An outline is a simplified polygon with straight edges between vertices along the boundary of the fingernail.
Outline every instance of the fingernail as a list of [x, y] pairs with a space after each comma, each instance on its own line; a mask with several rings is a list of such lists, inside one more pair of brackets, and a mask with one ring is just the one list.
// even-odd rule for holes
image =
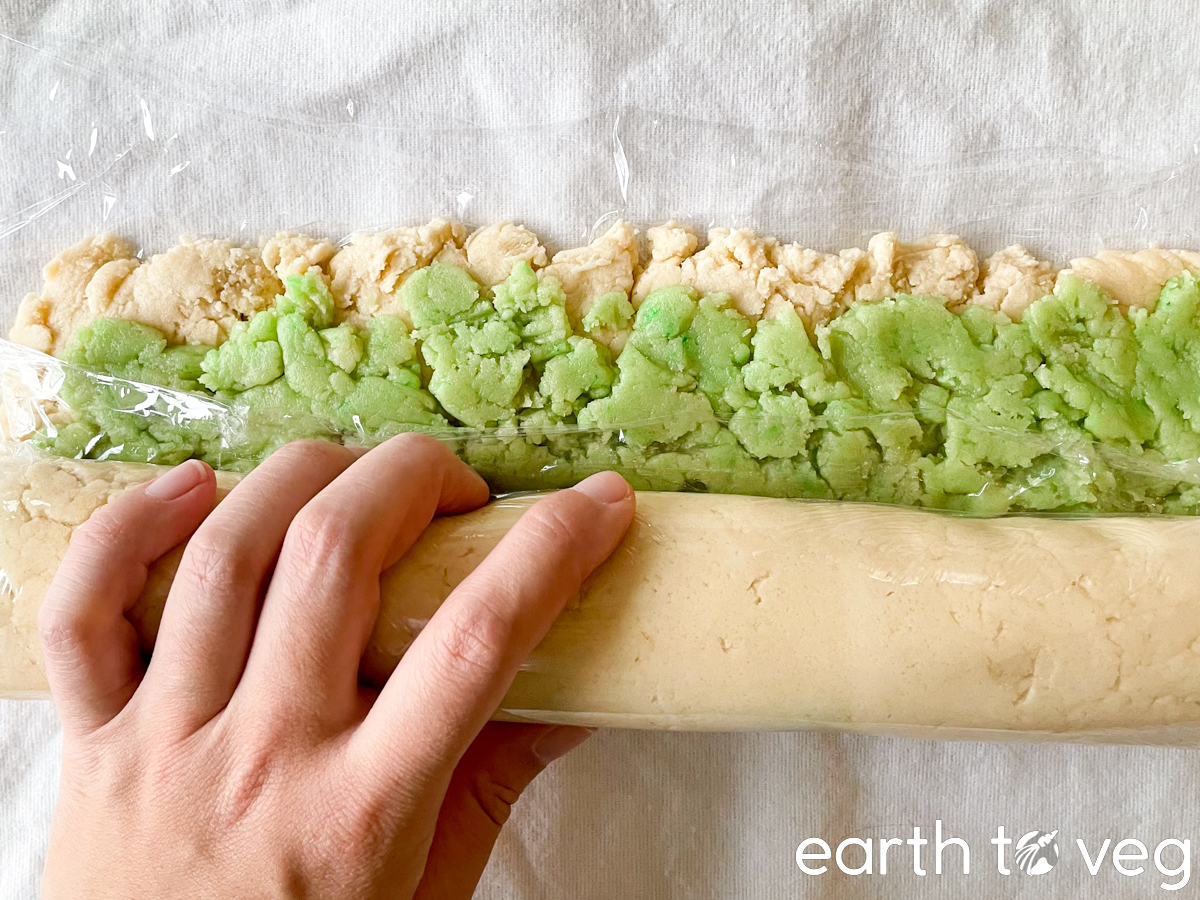
[[146, 494], [157, 499], [167, 501], [178, 499], [201, 483], [204, 477], [205, 473], [203, 464], [196, 460], [190, 460], [177, 466], [150, 483], [145, 490]]
[[602, 472], [590, 476], [574, 486], [573, 490], [578, 491], [602, 503], [613, 503], [626, 499], [630, 493], [630, 486], [621, 476], [613, 472]]
[[543, 765], [547, 765], [581, 744], [592, 735], [595, 729], [573, 726], [558, 726], [547, 732], [535, 742], [532, 749], [535, 755]]

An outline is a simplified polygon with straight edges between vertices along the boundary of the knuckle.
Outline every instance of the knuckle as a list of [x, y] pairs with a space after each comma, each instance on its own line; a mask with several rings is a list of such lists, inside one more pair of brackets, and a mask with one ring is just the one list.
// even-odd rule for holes
[[511, 628], [487, 603], [475, 602], [456, 612], [447, 624], [439, 633], [439, 657], [447, 667], [490, 675], [502, 667]]
[[266, 802], [274, 794], [276, 785], [274, 760], [271, 754], [237, 754], [226, 764], [217, 798], [214, 815], [217, 825], [224, 830], [231, 830], [251, 816], [254, 809]]
[[261, 767], [267, 766], [270, 760], [291, 749], [302, 745], [304, 737], [300, 709], [288, 703], [280, 687], [272, 687], [262, 691], [252, 709], [240, 709], [235, 726], [225, 725], [232, 733], [227, 742], [232, 748], [232, 754], [257, 763]]
[[235, 705], [215, 720], [213, 728], [201, 739], [193, 739], [193, 755], [197, 760], [196, 765], [211, 788], [213, 800], [211, 808], [215, 824], [224, 830], [231, 830], [255, 816], [256, 811], [276, 806], [281, 796], [294, 786], [294, 779], [303, 759], [304, 746], [298, 742], [295, 727], [279, 703], [262, 703], [250, 709]]
[[443, 472], [449, 469], [453, 464], [462, 464], [446, 444], [427, 434], [416, 432], [406, 432], [389, 439], [387, 445], [390, 452], [395, 452], [408, 464]]
[[39, 611], [37, 623], [43, 651], [46, 656], [56, 660], [74, 655], [78, 646], [86, 639], [86, 625], [80, 617], [66, 612], [58, 608], [44, 604]]
[[331, 508], [321, 502], [314, 501], [305, 506], [294, 518], [287, 532], [286, 541], [299, 559], [304, 560], [310, 565], [327, 565], [331, 560], [354, 558], [360, 548], [362, 538], [351, 519], [342, 512]]
[[101, 508], [76, 529], [72, 536], [64, 564], [82, 555], [90, 559], [99, 556], [127, 555], [131, 542], [131, 523], [110, 504]]
[[197, 776], [212, 783], [216, 782], [205, 756], [190, 752], [185, 742], [169, 739], [143, 719], [137, 723], [133, 736], [139, 746], [120, 755], [124, 767], [133, 769], [135, 773], [131, 780], [147, 799], [152, 798], [161, 805], [163, 797], [174, 797]]
[[291, 442], [276, 450], [263, 464], [263, 468], [277, 469], [287, 472], [317, 467], [325, 468], [332, 466], [348, 464], [355, 458], [353, 452], [341, 445], [332, 442], [313, 439], [304, 439]]
[[354, 857], [361, 855], [365, 860], [373, 857], [380, 846], [385, 846], [389, 838], [389, 815], [384, 811], [377, 810], [374, 805], [357, 799], [352, 793], [348, 795], [344, 792], [339, 796], [330, 793], [322, 809], [324, 819], [329, 825], [328, 832], [338, 846], [338, 856], [345, 860], [353, 861]]
[[140, 759], [135, 751], [131, 751], [121, 735], [112, 733], [107, 725], [93, 732], [86, 733], [64, 743], [62, 767], [62, 789], [83, 800], [88, 795], [110, 797], [126, 795], [140, 776]]
[[553, 545], [563, 545], [571, 543], [578, 531], [578, 524], [565, 508], [565, 504], [556, 496], [542, 501], [531, 508], [525, 515], [527, 527], [536, 533], [538, 537], [551, 541]]
[[388, 444], [394, 447], [402, 449], [405, 453], [420, 454], [428, 454], [432, 456], [441, 457], [449, 452], [444, 444], [431, 436], [420, 432], [404, 432], [389, 439]]
[[[393, 795], [370, 788], [360, 772], [348, 768], [349, 760], [336, 746], [327, 745], [309, 752], [305, 757], [310, 777], [304, 788], [312, 814], [308, 823], [301, 824], [301, 830], [314, 856], [348, 874], [369, 871], [377, 864], [381, 851], [394, 841], [405, 815]], [[285, 767], [277, 766], [272, 789], [278, 794], [295, 795], [294, 785], [286, 782], [284, 776], [291, 773]]]
[[486, 772], [478, 772], [473, 775], [468, 785], [470, 796], [484, 814], [498, 827], [502, 827], [511, 815], [512, 807], [520, 797], [520, 790], [513, 786], [496, 778], [493, 774]]
[[179, 580], [187, 579], [193, 587], [204, 595], [227, 596], [244, 590], [257, 588], [260, 573], [256, 571], [252, 552], [247, 549], [246, 545], [212, 533], [199, 533], [188, 543], [178, 576]]
[[561, 496], [569, 492], [561, 492], [536, 504], [527, 511], [520, 522], [525, 542], [536, 549], [539, 557], [549, 563], [555, 562], [575, 567], [581, 554], [575, 551], [585, 544], [585, 520], [586, 511], [572, 510], [574, 498]]
[[89, 585], [98, 571], [110, 571], [111, 576], [118, 579], [132, 569], [130, 557], [133, 542], [129, 524], [109, 507], [103, 507], [75, 530], [62, 561], [48, 589], [37, 615], [38, 630], [45, 650], [53, 655], [68, 652], [86, 636], [90, 595]]
[[142, 747], [133, 743], [130, 730], [113, 731], [110, 723], [96, 731], [64, 744], [62, 775], [62, 788], [78, 802], [90, 803], [101, 797], [106, 804], [124, 805], [137, 796], [147, 778], [146, 753]]

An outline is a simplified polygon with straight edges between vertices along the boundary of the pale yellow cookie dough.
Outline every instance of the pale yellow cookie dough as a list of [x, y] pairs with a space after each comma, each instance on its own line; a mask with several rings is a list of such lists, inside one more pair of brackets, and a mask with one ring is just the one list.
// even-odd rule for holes
[[[956, 235], [936, 234], [907, 242], [891, 231], [877, 234], [866, 245], [829, 253], [759, 235], [749, 228], [712, 228], [703, 244], [690, 226], [673, 221], [646, 229], [644, 249], [632, 224], [618, 219], [586, 246], [563, 248], [551, 255], [535, 233], [513, 222], [497, 222], [468, 233], [462, 225], [440, 217], [425, 224], [352, 234], [340, 249], [327, 241], [286, 231], [247, 247], [220, 240], [182, 238], [180, 244], [143, 262], [132, 245], [109, 234], [86, 239], [60, 253], [45, 269], [43, 289], [23, 299], [9, 339], [60, 356], [78, 327], [100, 316], [117, 316], [154, 326], [178, 343], [222, 343], [234, 324], [271, 305], [287, 275], [312, 274], [329, 284], [336, 302], [335, 320], [363, 326], [376, 314], [394, 313], [411, 323], [399, 290], [410, 275], [436, 261], [462, 266], [486, 289], [503, 281], [520, 261], [561, 283], [575, 328], [599, 301], [620, 294], [636, 309], [654, 289], [681, 283], [702, 292], [728, 292], [736, 308], [752, 320], [774, 317], [783, 305], [791, 305], [810, 329], [829, 323], [855, 302], [874, 302], [897, 293], [937, 296], [956, 313], [973, 304], [1000, 311], [1019, 322], [1030, 303], [1054, 291], [1058, 275], [1066, 273], [1096, 282], [1122, 310], [1152, 308], [1164, 283], [1185, 271], [1200, 272], [1200, 253], [1184, 250], [1102, 251], [1095, 256], [1075, 259], [1061, 272], [1016, 244], [980, 262], [974, 250]], [[623, 349], [627, 332], [612, 329], [593, 334], [617, 354]]]
[[[703, 729], [792, 728], [823, 724], [889, 731], [899, 727], [1068, 732], [1163, 726], [1200, 720], [1200, 522], [1176, 519], [973, 519], [892, 507], [708, 495], [642, 493], [635, 525], [615, 555], [563, 614], [504, 700], [507, 710], [552, 711], [590, 724]], [[396, 615], [429, 616], [438, 602], [486, 553], [526, 504], [522, 501], [498, 503], [469, 517], [436, 521], [417, 547], [384, 580], [385, 597], [408, 593], [404, 611], [389, 603], [367, 660], [379, 672], [404, 642], [408, 627], [391, 624]]]
[[[893, 733], [972, 736], [962, 729], [1172, 741], [1194, 737], [1200, 718], [1200, 520], [1158, 518], [974, 519], [893, 507], [711, 495], [640, 493], [636, 522], [620, 547], [564, 612], [505, 698], [505, 714], [617, 726], [704, 729], [845, 727]], [[38, 696], [46, 690], [34, 626], [37, 608], [74, 528], [111, 497], [154, 474], [153, 467], [17, 457], [0, 460], [0, 566], [5, 578], [8, 617], [0, 619], [0, 694]], [[470, 572], [535, 497], [495, 502], [476, 513], [437, 519], [410, 553], [384, 577], [382, 612], [363, 663], [366, 676], [381, 681], [453, 586]], [[149, 647], [178, 554], [160, 563], [132, 616]]]
[[436, 219], [421, 227], [400, 227], [378, 232], [363, 232], [352, 235], [347, 244], [332, 257], [328, 264], [333, 295], [344, 320], [362, 325], [373, 315], [384, 313], [398, 314], [408, 322], [409, 318], [400, 298], [399, 289], [409, 275], [437, 259], [460, 263], [461, 245], [464, 235], [461, 227], [444, 219]]
[[1095, 283], [1110, 296], [1124, 312], [1134, 308], [1154, 309], [1162, 285], [1172, 278], [1184, 272], [1200, 272], [1200, 253], [1186, 250], [1166, 250], [1154, 247], [1138, 251], [1103, 250], [1092, 258], [1072, 259], [1070, 272]]
[[634, 289], [634, 273], [638, 260], [635, 229], [628, 223], [619, 220], [592, 243], [584, 247], [558, 251], [544, 271], [560, 281], [566, 298], [566, 308], [574, 325], [578, 326], [600, 297], [615, 292], [627, 295]]
[[[18, 446], [8, 445], [0, 453], [0, 697], [45, 698], [47, 691], [36, 621], [38, 609], [74, 532], [91, 514], [128, 488], [146, 482], [163, 471], [159, 467], [126, 463], [98, 463], [39, 456]], [[181, 552], [174, 552], [154, 566], [143, 602], [131, 614], [147, 637], [152, 637], [151, 625], [155, 626]], [[217, 473], [220, 497], [240, 480], [239, 476], [222, 472]]]
[[83, 240], [59, 253], [43, 269], [44, 284], [40, 293], [30, 293], [22, 301], [9, 336], [11, 340], [56, 356], [66, 348], [76, 329], [96, 316], [89, 306], [87, 293], [93, 280], [98, 284], [92, 290], [93, 296], [111, 295], [115, 288], [111, 286], [114, 274], [121, 273], [121, 281], [138, 263], [133, 245], [110, 234], [104, 234]]
[[1056, 280], [1054, 270], [1047, 262], [1039, 260], [1021, 245], [1012, 245], [992, 255], [981, 266], [982, 290], [967, 300], [967, 302], [1002, 312], [1014, 321], [1021, 321], [1026, 308], [1035, 301], [1053, 292]]

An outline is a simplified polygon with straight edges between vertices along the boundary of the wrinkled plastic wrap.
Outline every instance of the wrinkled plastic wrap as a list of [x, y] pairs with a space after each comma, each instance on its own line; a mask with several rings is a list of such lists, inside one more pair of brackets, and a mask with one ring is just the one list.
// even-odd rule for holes
[[[398, 381], [373, 375], [367, 355], [352, 379], [321, 357], [334, 375], [311, 389], [294, 357], [271, 385], [244, 394], [177, 389], [112, 373], [93, 358], [88, 364], [48, 356], [22, 345], [0, 340], [1, 410], [6, 436], [68, 458], [171, 464], [198, 456], [220, 470], [246, 471], [288, 441], [309, 438], [369, 447], [397, 433], [416, 430], [442, 440], [484, 476], [496, 494], [566, 487], [599, 470], [618, 470], [638, 489], [895, 503], [993, 515], [1026, 512], [1197, 514], [1200, 505], [1200, 448], [1192, 393], [1200, 287], [1187, 273], [1168, 282], [1156, 311], [1127, 314], [1107, 308], [1092, 285], [1095, 310], [1069, 310], [1073, 296], [1060, 292], [1034, 304], [1019, 325], [994, 312], [994, 338], [979, 341], [935, 299], [901, 297], [876, 306], [868, 319], [864, 301], [818, 332], [819, 356], [799, 319], [759, 321], [751, 350], [749, 319], [741, 319], [743, 369], [729, 362], [705, 366], [703, 315], [728, 323], [731, 310], [701, 306], [690, 331], [657, 344], [644, 325], [684, 295], [650, 294], [639, 309], [629, 343], [613, 365], [605, 347], [573, 334], [577, 346], [537, 368], [519, 360], [512, 368], [525, 382], [509, 409], [491, 404], [490, 416], [511, 419], [497, 428], [454, 425], [484, 405], [474, 385], [490, 376], [443, 364], [444, 356], [426, 352], [436, 367], [401, 368]], [[699, 371], [675, 375], [642, 354], [687, 355], [690, 341], [701, 344]], [[931, 316], [966, 361], [939, 358], [938, 334], [924, 347], [904, 329], [929, 326]], [[169, 380], [153, 346], [130, 363], [111, 366]], [[605, 381], [591, 393], [557, 398], [554, 385], [582, 381], [571, 365]], [[75, 358], [103, 355], [105, 342], [87, 333]], [[805, 358], [806, 374], [790, 372], [778, 346]], [[257, 390], [289, 398], [289, 407], [245, 400]], [[206, 351], [203, 379], [221, 371], [217, 351]], [[1050, 329], [1065, 307], [1078, 318]], [[901, 336], [872, 341], [870, 329]], [[340, 394], [323, 382], [340, 376]], [[692, 382], [686, 391], [672, 384], [670, 378]], [[319, 332], [300, 324], [315, 342]], [[1029, 349], [1008, 350], [1022, 340]]]
[[[613, 365], [592, 338], [573, 332], [558, 293], [559, 359], [589, 346], [594, 369], [608, 379], [589, 394], [555, 398], [550, 360], [522, 375], [536, 385], [494, 413], [513, 420], [496, 428], [453, 425], [487, 408], [486, 366], [464, 380], [466, 392], [446, 386], [450, 336], [488, 343], [494, 334], [480, 317], [550, 297], [558, 283], [518, 268], [484, 297], [463, 270], [416, 269], [429, 293], [407, 295], [418, 341], [443, 343], [421, 366], [404, 325], [391, 344], [375, 344], [375, 331], [356, 332], [355, 380], [334, 365], [333, 295], [316, 275], [289, 276], [275, 308], [232, 330], [226, 346], [171, 349], [160, 333], [102, 318], [82, 326], [60, 357], [0, 341], [0, 411], [10, 448], [5, 460], [2, 583], [10, 599], [0, 690], [12, 696], [44, 696], [35, 611], [74, 530], [100, 504], [167, 465], [198, 456], [222, 471], [225, 487], [289, 440], [312, 438], [369, 446], [401, 431], [421, 431], [445, 442], [484, 475], [501, 499], [480, 512], [438, 522], [385, 581], [381, 616], [363, 662], [363, 678], [380, 684], [441, 601], [499, 539], [529, 501], [512, 493], [565, 487], [596, 471], [615, 468], [642, 491], [638, 524], [529, 660], [498, 713], [511, 719], [686, 731], [834, 729], [947, 738], [1018, 738], [1192, 745], [1200, 742], [1200, 666], [1192, 652], [1200, 553], [1200, 441], [1191, 425], [1200, 288], [1191, 273], [1162, 277], [1149, 308], [1128, 308], [1071, 273], [1017, 321], [987, 310], [950, 311], [936, 298], [904, 295], [854, 303], [830, 322], [810, 327], [792, 312], [752, 323], [715, 294], [650, 293], [641, 301]], [[244, 403], [236, 392], [198, 389], [204, 378], [224, 378], [222, 355], [261, 321], [285, 348], [273, 390], [288, 403]], [[179, 552], [157, 566], [142, 602], [130, 612], [148, 654]], [[320, 349], [317, 384], [291, 365], [303, 342], [286, 343], [285, 323]], [[711, 365], [714, 323], [735, 322], [725, 367]], [[359, 389], [374, 379], [399, 406], [353, 405]], [[697, 386], [686, 392], [670, 374], [673, 359], [693, 355]], [[440, 320], [434, 287], [445, 306], [472, 310], [463, 322]], [[124, 377], [129, 369], [165, 383]]]
[[[41, 284], [40, 267], [76, 239], [108, 229], [148, 255], [172, 247], [185, 232], [246, 242], [285, 228], [340, 239], [358, 229], [458, 216], [470, 227], [512, 218], [537, 231], [552, 249], [586, 243], [616, 213], [643, 227], [674, 216], [697, 226], [747, 226], [825, 251], [861, 245], [876, 231], [960, 233], [982, 256], [1015, 241], [1059, 265], [1102, 248], [1200, 247], [1195, 142], [1200, 133], [1194, 38], [1178, 3], [1082, 5], [978, 2], [681, 4], [676, 2], [453, 3], [394, 6], [375, 3], [241, 5], [184, 1], [137, 8], [108, 3], [9, 3], [0, 17], [4, 121], [0, 141], [0, 291], [6, 331], [22, 296]], [[1148, 896], [1165, 880], [1147, 859], [1141, 876], [1126, 877], [1110, 864], [1119, 839], [1195, 838], [1200, 823], [1186, 798], [1200, 790], [1194, 755], [1161, 748], [963, 743], [865, 738], [845, 733], [709, 734], [603, 730], [536, 779], [513, 810], [477, 893], [488, 900], [728, 897], [765, 900], [811, 894], [844, 898]], [[46, 703], [0, 702], [0, 897], [35, 898], [59, 774], [58, 721]], [[808, 836], [908, 837], [915, 825], [932, 839], [934, 822], [971, 843], [971, 875], [958, 873], [955, 847], [942, 874], [914, 875], [908, 847], [894, 848], [887, 876], [803, 875], [795, 866], [796, 844]], [[1010, 835], [1058, 829], [1062, 862], [1046, 877], [996, 874], [991, 839], [1001, 823]], [[1094, 876], [1075, 852], [1076, 837], [1093, 850], [1110, 837], [1108, 860]]]
[[[45, 109], [40, 153], [14, 153], [6, 179], [10, 211], [0, 229], [12, 252], [0, 274], [0, 289], [11, 299], [39, 286], [38, 268], [63, 247], [86, 234], [109, 230], [135, 243], [143, 257], [173, 245], [181, 232], [249, 242], [282, 228], [301, 229], [338, 242], [352, 232], [441, 215], [475, 226], [513, 218], [541, 231], [554, 248], [582, 244], [622, 217], [643, 227], [673, 217], [698, 226], [749, 226], [828, 251], [861, 242], [874, 231], [893, 229], [908, 237], [956, 231], [984, 254], [1020, 241], [1060, 264], [1103, 243], [1116, 248], [1197, 246], [1193, 212], [1200, 178], [1196, 148], [1169, 129], [1158, 135], [1153, 153], [1136, 155], [1064, 144], [921, 153], [819, 131], [670, 115], [622, 104], [578, 119], [526, 127], [380, 127], [388, 116], [357, 97], [312, 116], [286, 119], [205, 102], [178, 102], [83, 67], [61, 67], [51, 55], [30, 54], [13, 88], [12, 104]], [[312, 436], [369, 444], [375, 436], [334, 422], [257, 409], [96, 373], [6, 343], [0, 349], [5, 434], [50, 447], [76, 415], [63, 390], [99, 396], [129, 432], [145, 432], [161, 424], [187, 435], [219, 467], [242, 471], [287, 437]], [[1158, 533], [1183, 541], [1199, 523], [1165, 514], [1192, 509], [1200, 482], [1197, 460], [1130, 451], [1069, 436], [1029, 436], [947, 411], [943, 427], [965, 429], [979, 443], [1014, 444], [1030, 462], [1017, 474], [973, 488], [928, 503], [990, 513], [1036, 509], [1150, 514], [1120, 520], [1152, 546]], [[693, 460], [685, 466], [664, 465], [679, 447], [638, 448], [637, 430], [664, 424], [643, 418], [595, 428], [428, 429], [485, 472], [497, 492], [564, 486], [599, 468], [617, 467], [641, 489], [822, 496], [803, 481], [775, 478], [770, 459], [736, 470], [745, 458], [718, 427], [710, 443], [686, 447]], [[878, 718], [725, 709], [688, 722], [687, 713], [666, 707], [662, 714], [631, 712], [631, 723], [700, 727], [885, 726]], [[955, 585], [1001, 585], [1006, 572], [1036, 568], [998, 551], [971, 569], [913, 568], [900, 581], [918, 592], [905, 612], [917, 617], [923, 594]], [[995, 649], [991, 664], [1006, 678], [1053, 681], [1060, 670], [1033, 638], [1016, 650]], [[1108, 529], [1109, 518], [1083, 524], [1056, 520], [934, 518], [958, 529], [1028, 529], [1028, 543], [1075, 528]], [[859, 507], [831, 507], [848, 521], [807, 538], [802, 528], [782, 542], [787, 548], [817, 539], [834, 551], [861, 526]], [[1064, 720], [1013, 726], [1014, 732], [1100, 733], [1115, 723]], [[887, 415], [851, 416], [834, 423], [818, 412], [808, 425], [880, 432], [894, 424]], [[117, 429], [76, 455], [115, 459], [135, 450]], [[20, 492], [26, 534], [45, 524], [36, 484]], [[1195, 587], [1179, 580], [1156, 583], [1162, 597], [1187, 607]], [[1162, 661], [1185, 687], [1192, 673], [1186, 653]], [[869, 514], [915, 522], [934, 515], [880, 506]], [[722, 547], [738, 525], [720, 519], [708, 541]], [[1039, 499], [1067, 473], [1080, 491]], [[328, 191], [297, 182], [312, 171], [341, 187]], [[725, 657], [741, 652], [722, 635], [704, 632]], [[700, 667], [685, 652], [675, 659], [682, 680]], [[780, 542], [777, 536], [750, 543], [751, 555]], [[23, 586], [6, 571], [8, 593], [20, 599]], [[618, 717], [620, 709], [557, 710]], [[718, 588], [706, 587], [714, 607], [725, 602]], [[871, 500], [869, 492], [846, 491], [846, 500]], [[146, 462], [176, 463], [177, 458], [151, 455]], [[906, 723], [932, 729], [943, 720]], [[1104, 570], [1116, 583], [1129, 574]], [[518, 455], [524, 469], [504, 465]], [[1194, 695], [1180, 688], [1180, 705]]]

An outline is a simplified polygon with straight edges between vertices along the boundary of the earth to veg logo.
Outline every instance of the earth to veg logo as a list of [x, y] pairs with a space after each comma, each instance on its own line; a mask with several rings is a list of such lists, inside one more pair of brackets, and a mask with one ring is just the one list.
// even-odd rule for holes
[[1059, 850], [1056, 839], [1057, 830], [1050, 832], [1030, 831], [1018, 840], [1015, 846], [1015, 861], [1019, 869], [1029, 875], [1042, 875], [1052, 870], [1059, 858]]
[[1097, 876], [1105, 868], [1125, 878], [1155, 878], [1161, 890], [1173, 892], [1188, 886], [1191, 875], [1191, 838], [1166, 837], [1153, 844], [1139, 838], [1092, 834], [1063, 836], [1060, 843], [1060, 830], [1027, 830], [1019, 838], [1009, 837], [1004, 826], [998, 826], [986, 843], [973, 845], [966, 837], [952, 835], [939, 818], [932, 827], [911, 826], [911, 838], [903, 832], [881, 833], [877, 829], [868, 835], [850, 835], [833, 842], [817, 836], [803, 838], [796, 847], [795, 864], [804, 875], [817, 877], [860, 876], [873, 877], [909, 872], [917, 877], [984, 874], [994, 865], [994, 875], [1019, 879], [1048, 875], [1058, 866], [1077, 870], [1082, 866], [1089, 876]]

